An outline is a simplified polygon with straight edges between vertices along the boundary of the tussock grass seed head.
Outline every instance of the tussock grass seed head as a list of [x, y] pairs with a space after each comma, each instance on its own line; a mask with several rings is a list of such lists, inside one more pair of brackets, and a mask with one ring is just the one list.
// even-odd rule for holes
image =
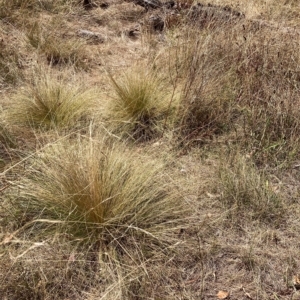
[[64, 79], [60, 79], [49, 74], [42, 74], [40, 78], [35, 78], [33, 82], [17, 92], [12, 100], [12, 106], [8, 113], [8, 120], [15, 124], [24, 125], [29, 127], [45, 129], [62, 129], [80, 126], [89, 118], [95, 105], [98, 95], [96, 89], [87, 89], [82, 85], [74, 82], [70, 83]]
[[146, 140], [151, 138], [159, 132], [159, 124], [163, 119], [167, 111], [167, 103], [163, 89], [163, 85], [158, 76], [150, 71], [142, 70], [137, 68], [125, 74], [121, 79], [117, 80], [110, 75], [109, 76], [116, 96], [113, 99], [109, 108], [113, 125], [116, 131], [123, 132], [137, 140]]

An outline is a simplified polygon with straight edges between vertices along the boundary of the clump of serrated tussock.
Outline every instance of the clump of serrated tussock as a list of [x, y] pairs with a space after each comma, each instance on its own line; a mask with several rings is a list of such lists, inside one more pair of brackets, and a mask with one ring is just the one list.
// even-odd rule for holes
[[48, 72], [35, 75], [32, 82], [29, 83], [24, 87], [16, 92], [11, 101], [11, 106], [7, 111], [7, 118], [11, 124], [23, 125], [37, 129], [49, 130], [50, 129], [64, 129], [77, 128], [85, 124], [91, 118], [92, 112], [98, 97], [98, 92], [94, 89], [87, 89], [84, 84], [73, 81], [70, 81], [65, 78], [60, 78]]
[[164, 88], [162, 80], [159, 78], [158, 74], [150, 69], [148, 70], [141, 67], [137, 67], [124, 74], [121, 78], [117, 79], [110, 75], [111, 84], [114, 90], [114, 95], [108, 109], [109, 121], [114, 132], [127, 135], [135, 140], [148, 140], [156, 136], [161, 132], [168, 109], [168, 104], [166, 98], [166, 92], [162, 89]]
[[[172, 228], [181, 214], [184, 206], [163, 173], [164, 168], [161, 162], [152, 160], [146, 156], [139, 158], [136, 153], [116, 144], [108, 146], [108, 141], [97, 142], [81, 140], [76, 142], [66, 142], [49, 145], [46, 149], [35, 156], [29, 173], [22, 178], [19, 184], [21, 188], [20, 193], [13, 196], [13, 200], [21, 211], [20, 216], [26, 214], [32, 220], [46, 218], [58, 221], [60, 225], [73, 235], [83, 238], [90, 235], [109, 241], [122, 236], [122, 240], [126, 241], [127, 237], [137, 236], [164, 243], [164, 232]], [[106, 147], [101, 143], [107, 143]]]
[[[171, 253], [178, 242], [178, 230], [185, 227], [183, 220], [188, 217], [188, 211], [176, 188], [166, 175], [164, 163], [145, 154], [139, 154], [133, 149], [127, 149], [123, 146], [107, 140], [95, 140], [82, 138], [75, 140], [63, 141], [47, 145], [27, 162], [30, 166], [13, 188], [9, 190], [5, 198], [10, 214], [5, 216], [8, 222], [13, 222], [16, 231], [5, 238], [4, 242], [6, 246], [4, 256], [6, 263], [1, 265], [7, 280], [4, 293], [17, 295], [22, 299], [29, 299], [33, 297], [48, 296], [60, 298], [72, 295], [81, 300], [81, 290], [90, 291], [90, 295], [100, 295], [107, 299], [120, 299], [141, 293], [147, 285], [144, 281], [147, 276], [146, 263], [163, 255], [167, 260], [167, 253]], [[22, 240], [28, 240], [15, 249], [9, 243], [18, 239], [22, 234]], [[61, 241], [67, 247], [62, 254], [57, 244]], [[20, 276], [26, 269], [26, 276]], [[65, 288], [60, 290], [61, 283]], [[53, 258], [55, 262], [49, 263]]]

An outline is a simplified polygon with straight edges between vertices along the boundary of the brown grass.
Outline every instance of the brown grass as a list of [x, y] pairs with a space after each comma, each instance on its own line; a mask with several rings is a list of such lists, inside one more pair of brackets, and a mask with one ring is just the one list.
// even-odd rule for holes
[[[217, 299], [218, 291], [229, 291], [231, 299], [297, 299], [299, 293], [293, 279], [299, 272], [299, 178], [299, 106], [300, 71], [299, 38], [300, 34], [299, 5], [297, 1], [272, 1], [202, 0], [201, 13], [194, 14], [191, 1], [182, 1], [178, 11], [159, 10], [147, 12], [139, 6], [117, 0], [108, 0], [108, 8], [100, 1], [93, 1], [100, 6], [86, 11], [78, 1], [10, 1], [0, 0], [0, 71], [1, 116], [0, 140], [0, 293], [4, 299], [109, 299]], [[80, 29], [104, 33], [104, 43], [87, 43], [77, 34]], [[153, 14], [159, 14], [167, 23], [162, 32], [152, 32], [148, 27]], [[50, 76], [40, 76], [46, 72], [36, 72], [36, 65], [49, 71]], [[140, 31], [133, 38], [129, 33], [137, 27]], [[174, 23], [170, 18], [173, 12], [176, 16]]]

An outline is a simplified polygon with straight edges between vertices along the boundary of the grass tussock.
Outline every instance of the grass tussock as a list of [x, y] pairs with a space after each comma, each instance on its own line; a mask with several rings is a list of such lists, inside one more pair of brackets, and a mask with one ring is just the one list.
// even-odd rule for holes
[[87, 89], [82, 84], [72, 83], [63, 78], [59, 78], [50, 74], [40, 74], [40, 77], [36, 76], [32, 82], [21, 89], [14, 95], [11, 106], [7, 112], [7, 117], [10, 122], [15, 124], [24, 125], [28, 127], [43, 129], [57, 129], [78, 128], [86, 123], [87, 120], [91, 118], [93, 107], [94, 109], [98, 96], [96, 89]]
[[219, 177], [221, 189], [221, 201], [228, 212], [229, 217], [234, 223], [238, 222], [247, 222], [250, 220], [256, 220], [263, 223], [272, 224], [273, 226], [277, 226], [281, 225], [283, 219], [286, 211], [280, 194], [275, 192], [275, 187], [264, 172], [258, 170], [252, 162], [244, 157], [239, 155], [237, 155], [232, 157], [221, 164], [219, 172]]
[[[8, 224], [13, 233], [7, 235], [1, 243], [1, 285], [0, 290], [3, 294], [16, 296], [20, 299], [51, 298], [61, 299], [72, 296], [81, 299], [87, 291], [91, 298], [116, 299], [131, 298], [150, 288], [147, 270], [158, 259], [168, 260], [168, 253], [175, 253], [174, 248], [178, 243], [177, 234], [180, 228], [184, 227], [183, 219], [188, 217], [188, 210], [173, 184], [165, 174], [165, 165], [160, 161], [154, 160], [146, 154], [138, 157], [137, 152], [107, 141], [96, 141], [81, 139], [77, 141], [63, 141], [48, 145], [30, 159], [30, 166], [17, 183], [6, 195], [5, 199], [7, 214], [2, 223]], [[14, 247], [16, 241], [18, 248]]]
[[112, 126], [115, 132], [122, 132], [136, 140], [148, 140], [158, 135], [162, 130], [162, 126], [168, 110], [168, 104], [166, 98], [166, 93], [163, 89], [163, 83], [156, 74], [149, 71], [144, 70], [140, 68], [136, 68], [123, 75], [120, 79], [116, 79], [111, 76], [110, 77], [115, 96], [112, 100], [109, 110], [110, 118]]
[[50, 145], [48, 149], [42, 152], [35, 157], [29, 173], [21, 179], [19, 186], [21, 187], [20, 194], [15, 196], [15, 201], [22, 211], [18, 214], [24, 218], [25, 213], [31, 220], [47, 218], [58, 221], [65, 228], [73, 229], [68, 231], [71, 235], [83, 238], [90, 238], [90, 233], [109, 241], [119, 238], [125, 239], [134, 236], [140, 236], [144, 239], [163, 241], [163, 232], [173, 226], [182, 211], [183, 204], [172, 190], [163, 175], [163, 164], [152, 160], [146, 156], [139, 159], [134, 152], [127, 151], [121, 147], [114, 145], [110, 147], [103, 146], [89, 141], [82, 140], [77, 143], [61, 143]]

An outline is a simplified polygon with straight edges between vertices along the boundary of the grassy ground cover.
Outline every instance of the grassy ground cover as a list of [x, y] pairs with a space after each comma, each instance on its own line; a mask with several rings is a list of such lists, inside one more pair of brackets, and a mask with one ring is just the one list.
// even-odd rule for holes
[[300, 299], [299, 223], [300, 109], [300, 4], [296, 1], [278, 1], [214, 0], [198, 3], [179, 1], [172, 5], [166, 2], [156, 9], [146, 9], [136, 4], [119, 0], [93, 1], [88, 6], [84, 1], [60, 0], [53, 1], [18, 0], [10, 1], [0, 0], [0, 294], [3, 299], [76, 299], [83, 300], [110, 299]]

